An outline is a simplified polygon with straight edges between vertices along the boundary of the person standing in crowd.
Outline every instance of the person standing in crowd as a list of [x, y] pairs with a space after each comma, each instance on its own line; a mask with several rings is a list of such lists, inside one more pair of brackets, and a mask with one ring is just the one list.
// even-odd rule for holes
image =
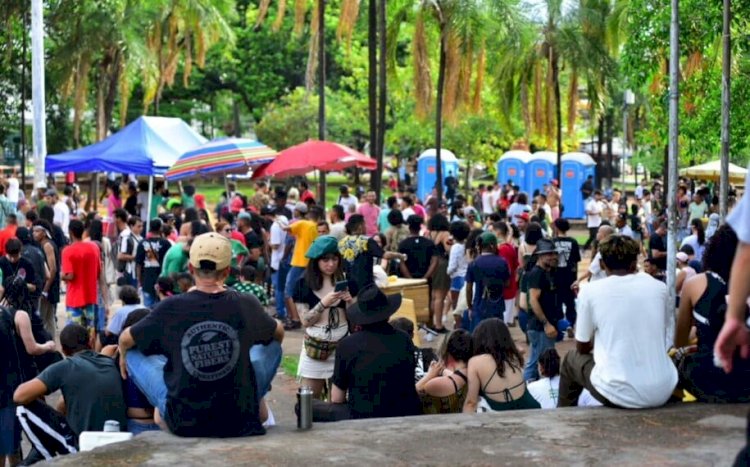
[[465, 283], [465, 278], [468, 266], [468, 256], [465, 248], [465, 244], [470, 232], [470, 226], [465, 222], [458, 221], [450, 224], [450, 233], [454, 243], [451, 247], [449, 255], [448, 269], [447, 271], [451, 281], [450, 291], [451, 309], [455, 310], [458, 300], [459, 294]]
[[337, 204], [342, 206], [344, 210], [346, 217], [351, 213], [356, 211], [358, 204], [358, 200], [354, 195], [350, 194], [349, 188], [346, 184], [339, 187], [340, 195]]
[[[127, 423], [126, 411], [121, 382], [115, 362], [112, 358], [93, 352], [89, 342], [89, 332], [85, 327], [71, 322], [60, 332], [60, 342], [63, 352], [68, 358], [50, 366], [35, 378], [19, 386], [14, 393], [14, 402], [19, 405], [27, 405], [46, 395], [61, 389], [67, 421], [77, 437], [84, 431], [103, 431], [105, 422], [109, 420], [118, 421], [123, 429]], [[72, 224], [79, 221], [71, 221], [71, 233], [73, 233]]]
[[337, 204], [332, 206], [329, 213], [330, 227], [331, 235], [340, 240], [346, 235], [346, 231], [345, 224], [346, 226], [344, 209], [341, 205]]
[[45, 330], [51, 335], [55, 335], [57, 326], [56, 319], [56, 310], [60, 297], [60, 266], [61, 258], [59, 250], [51, 239], [52, 237], [49, 228], [49, 224], [43, 220], [38, 220], [34, 222], [32, 229], [32, 235], [35, 242], [40, 246], [45, 258], [48, 274], [41, 293], [40, 308], [40, 314], [43, 321]]
[[365, 223], [365, 234], [368, 236], [374, 236], [378, 231], [378, 220], [380, 213], [380, 208], [375, 204], [376, 200], [376, 193], [369, 190], [365, 196], [365, 203], [360, 204], [356, 211], [363, 216]]
[[576, 328], [576, 348], [566, 355], [561, 370], [558, 407], [575, 406], [584, 387], [603, 405], [626, 408], [645, 408], [662, 406], [670, 397], [678, 379], [677, 370], [666, 353], [671, 344], [669, 336], [673, 313], [667, 311], [667, 290], [664, 284], [637, 270], [639, 247], [633, 239], [614, 235], [602, 242], [599, 248], [608, 277], [584, 287], [578, 297], [578, 318]]
[[539, 404], [529, 393], [523, 375], [524, 359], [514, 342], [506, 325], [499, 318], [491, 318], [481, 322], [472, 334], [473, 354], [468, 365], [468, 387], [466, 400], [462, 413], [491, 412], [540, 408]]
[[114, 212], [116, 226], [118, 232], [116, 254], [117, 271], [120, 278], [118, 281], [119, 285], [126, 285], [137, 286], [135, 258], [138, 242], [128, 223], [128, 213], [123, 209], [119, 209]]
[[59, 225], [54, 224], [54, 212], [52, 206], [46, 205], [39, 209], [39, 218], [47, 221], [51, 228], [52, 240], [54, 241], [58, 248], [62, 249], [69, 243], [66, 236]]
[[557, 267], [555, 270], [555, 282], [557, 285], [557, 290], [559, 303], [565, 307], [565, 316], [570, 326], [567, 331], [569, 337], [573, 339], [573, 332], [576, 320], [576, 295], [572, 286], [576, 282], [578, 275], [578, 264], [581, 260], [580, 249], [577, 240], [567, 234], [570, 229], [569, 221], [563, 218], [559, 218], [553, 223], [555, 234], [553, 241], [555, 248], [559, 254]]
[[277, 213], [270, 228], [270, 235], [269, 244], [271, 251], [271, 257], [272, 285], [274, 290], [276, 318], [285, 321], [287, 318], [287, 312], [284, 297], [284, 291], [287, 277], [290, 267], [289, 261], [285, 259], [285, 254], [287, 235], [287, 229], [289, 225], [288, 219], [282, 214]]
[[434, 329], [438, 332], [443, 334], [449, 332], [445, 329], [443, 318], [446, 317], [445, 300], [450, 288], [450, 278], [447, 272], [450, 246], [450, 236], [449, 229], [450, 225], [446, 216], [439, 212], [431, 217], [428, 222], [429, 236], [435, 246], [434, 254], [437, 258], [437, 263], [430, 282], [431, 306], [430, 308]]
[[685, 281], [680, 296], [678, 316], [676, 323], [675, 347], [679, 349], [689, 349], [691, 329], [695, 325], [698, 343], [694, 354], [688, 351], [678, 366], [680, 374], [680, 386], [701, 402], [725, 403], [750, 401], [750, 360], [742, 359], [735, 359], [732, 372], [728, 374], [713, 364], [713, 350], [720, 330], [725, 320], [726, 302], [730, 272], [737, 248], [738, 242], [737, 236], [730, 226], [722, 225], [708, 243], [703, 259], [705, 271]]
[[650, 238], [649, 245], [649, 258], [657, 269], [661, 271], [666, 271], [667, 251], [667, 222], [663, 221], [657, 226], [653, 236]]
[[588, 175], [586, 179], [580, 188], [581, 195], [584, 202], [589, 199], [594, 191], [594, 184], [593, 175]]
[[386, 296], [372, 283], [360, 291], [356, 304], [349, 307], [346, 313], [351, 326], [358, 326], [361, 330], [342, 339], [337, 347], [332, 381], [331, 402], [335, 404], [347, 404], [351, 418], [356, 419], [420, 415], [421, 405], [414, 382], [414, 347], [409, 337], [404, 333], [393, 328], [388, 322], [389, 317], [401, 307], [401, 294]]
[[329, 235], [330, 235], [330, 227], [328, 223], [328, 222], [322, 220], [317, 222], [317, 230], [318, 236]]
[[49, 206], [52, 206], [54, 215], [53, 216], [53, 224], [61, 228], [65, 236], [69, 237], [68, 227], [69, 225], [71, 215], [69, 206], [59, 197], [57, 191], [53, 188], [49, 188], [45, 194], [45, 198]]
[[593, 192], [593, 196], [586, 202], [585, 209], [587, 220], [587, 227], [589, 231], [589, 237], [583, 247], [584, 250], [588, 250], [596, 238], [598, 230], [602, 223], [602, 214], [603, 210], [602, 195], [601, 191], [597, 190]]
[[394, 196], [389, 196], [386, 201], [386, 208], [382, 209], [379, 214], [377, 223], [379, 232], [385, 234], [392, 225], [388, 220], [388, 216], [391, 211], [398, 209], [398, 199]]
[[78, 324], [87, 329], [93, 344], [96, 330], [96, 319], [99, 278], [101, 265], [99, 248], [95, 243], [83, 241], [84, 225], [80, 220], [71, 220], [69, 230], [72, 243], [62, 250], [61, 279], [67, 283], [66, 302], [67, 322]]
[[151, 308], [158, 300], [154, 286], [160, 274], [166, 253], [170, 249], [171, 245], [162, 235], [162, 223], [160, 219], [156, 218], [151, 220], [147, 237], [140, 242], [136, 250], [136, 271], [138, 284], [143, 296], [143, 301], [145, 307]]
[[435, 245], [431, 239], [421, 236], [420, 231], [424, 219], [419, 216], [413, 215], [407, 218], [407, 222], [410, 236], [398, 245], [398, 251], [406, 256], [406, 260], [400, 263], [400, 271], [402, 276], [408, 278], [423, 278], [429, 280], [432, 276], [437, 265], [437, 259], [435, 251]]
[[[407, 221], [411, 215], [416, 215], [416, 213], [413, 196], [411, 194], [405, 195], [402, 199], [402, 207], [401, 211], [403, 216]], [[424, 216], [420, 216], [423, 220], [424, 220]]]
[[373, 265], [377, 259], [382, 258], [387, 260], [396, 259], [404, 260], [405, 256], [401, 253], [385, 252], [373, 238], [365, 235], [366, 222], [363, 216], [359, 214], [353, 214], [346, 223], [347, 235], [338, 242], [339, 251], [343, 259], [343, 268], [348, 284], [348, 291], [352, 297], [356, 297], [361, 289], [370, 284], [374, 283]]
[[305, 256], [310, 260], [304, 274], [294, 287], [293, 298], [305, 328], [305, 335], [297, 374], [301, 379], [301, 385], [310, 387], [313, 391], [313, 397], [318, 398], [324, 393], [326, 383], [333, 375], [336, 350], [339, 341], [348, 334], [348, 323], [346, 317], [346, 307], [354, 302], [349, 290], [336, 290], [337, 283], [344, 280], [343, 261], [336, 239], [331, 236], [320, 236], [312, 244]]
[[698, 192], [694, 194], [693, 199], [688, 208], [689, 216], [688, 222], [691, 224], [694, 219], [702, 219], [707, 217], [709, 210], [702, 193]]
[[[244, 259], [248, 257], [250, 251], [240, 242], [232, 238], [232, 229], [230, 225], [225, 222], [219, 221], [215, 226], [215, 231], [225, 237], [230, 241], [232, 248], [232, 260], [230, 266], [233, 271], [227, 279], [227, 286], [232, 286], [238, 282], [240, 274], [235, 274], [235, 270], [241, 273], [240, 268], [244, 261]], [[201, 221], [193, 221], [193, 223], [197, 223], [196, 228], [199, 225], [203, 225]], [[197, 236], [192, 234], [192, 225], [190, 238]]]
[[305, 180], [301, 180], [299, 184], [300, 197], [300, 201], [306, 203], [310, 200], [315, 204], [315, 196], [312, 191], [310, 191], [308, 182]]
[[466, 298], [468, 307], [462, 327], [472, 332], [483, 320], [495, 317], [502, 317], [505, 311], [503, 293], [510, 279], [510, 272], [506, 261], [498, 255], [497, 237], [492, 232], [486, 232], [477, 237], [477, 247], [480, 253], [478, 257], [468, 265], [465, 279], [466, 283]]
[[6, 227], [0, 230], [0, 256], [5, 254], [5, 245], [8, 241], [16, 236], [16, 231], [18, 227], [17, 222], [17, 218], [16, 214], [12, 213], [6, 216]]
[[561, 192], [559, 186], [559, 181], [556, 179], [552, 179], [549, 186], [547, 188], [547, 202], [550, 208], [551, 220], [553, 222], [560, 218], [561, 214], [560, 210], [561, 200]]
[[409, 230], [406, 225], [405, 220], [401, 212], [397, 209], [392, 209], [388, 214], [388, 222], [390, 226], [385, 233], [386, 241], [386, 249], [389, 251], [398, 251], [399, 246], [402, 241], [409, 237]]
[[35, 313], [37, 308], [35, 308], [36, 300], [39, 296], [37, 289], [38, 285], [38, 280], [32, 263], [21, 255], [22, 243], [16, 238], [12, 238], [7, 242], [5, 255], [0, 260], [0, 272], [2, 275], [2, 281], [3, 287], [7, 289], [9, 283], [15, 280], [20, 280], [24, 282], [27, 288], [28, 303], [24, 303], [24, 308], [28, 307], [28, 312]]
[[519, 219], [524, 213], [528, 216], [531, 210], [531, 206], [528, 205], [528, 197], [526, 193], [522, 192], [516, 196], [515, 201], [510, 205], [508, 209], [507, 216], [511, 221], [514, 225], [518, 226]]
[[268, 206], [270, 199], [268, 192], [268, 186], [266, 182], [262, 180], [258, 180], [255, 185], [255, 192], [249, 202], [250, 206], [252, 206], [259, 211], [263, 208]]
[[119, 340], [121, 374], [123, 378], [132, 378], [135, 384], [155, 407], [154, 419], [160, 426], [178, 436], [231, 437], [265, 434], [261, 423], [268, 417], [264, 399], [281, 360], [281, 343], [284, 333], [282, 326], [267, 315], [254, 297], [225, 288], [224, 283], [229, 273], [231, 258], [231, 245], [227, 239], [216, 233], [206, 233], [195, 238], [190, 249], [190, 269], [196, 280], [195, 290], [163, 300], [141, 321], [121, 333]]
[[498, 255], [505, 260], [509, 271], [509, 278], [507, 283], [503, 290], [504, 309], [503, 318], [504, 323], [510, 327], [515, 326], [515, 318], [517, 314], [516, 305], [516, 297], [518, 293], [518, 270], [519, 264], [517, 247], [512, 243], [511, 231], [508, 223], [504, 221], [499, 221], [492, 224], [492, 229], [498, 241]]
[[304, 203], [299, 202], [295, 206], [295, 217], [297, 220], [290, 224], [285, 228], [295, 240], [293, 255], [290, 264], [291, 265], [285, 286], [285, 299], [287, 312], [289, 319], [283, 327], [288, 330], [293, 330], [301, 328], [301, 321], [292, 298], [293, 289], [296, 283], [302, 276], [310, 260], [305, 256], [310, 246], [317, 236], [317, 223], [322, 217], [322, 213], [320, 208], [314, 207], [308, 211], [308, 206]]
[[555, 272], [559, 259], [559, 254], [553, 242], [546, 239], [542, 239], [537, 242], [535, 251], [536, 263], [533, 269], [528, 273], [528, 293], [529, 317], [527, 327], [527, 334], [529, 341], [529, 357], [524, 370], [524, 376], [527, 381], [532, 381], [539, 378], [537, 365], [539, 356], [545, 349], [554, 348], [558, 332], [558, 323], [563, 317], [562, 309], [558, 294], [559, 286], [555, 281]]
[[32, 311], [36, 312], [40, 311], [42, 294], [46, 283], [49, 277], [49, 272], [47, 267], [45, 255], [39, 247], [34, 242], [30, 230], [24, 227], [18, 227], [16, 234], [16, 238], [22, 243], [21, 257], [25, 259], [32, 265], [36, 279], [34, 283], [36, 287], [32, 295], [34, 306]]
[[693, 249], [695, 261], [701, 262], [707, 242], [706, 235], [702, 218], [697, 218], [690, 221], [691, 234], [684, 238], [681, 243], [681, 247], [687, 245], [691, 246]]

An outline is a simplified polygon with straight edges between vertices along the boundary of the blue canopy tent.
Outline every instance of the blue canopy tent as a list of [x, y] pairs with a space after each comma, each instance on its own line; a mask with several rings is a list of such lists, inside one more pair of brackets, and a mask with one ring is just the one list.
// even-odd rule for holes
[[140, 117], [119, 131], [104, 140], [85, 147], [59, 154], [46, 156], [46, 172], [115, 172], [149, 176], [162, 174], [177, 161], [180, 155], [208, 141], [191, 128], [182, 120], [178, 118], [154, 117]]
[[[208, 141], [179, 118], [153, 117], [140, 117], [104, 140], [85, 147], [59, 154], [48, 155], [45, 160], [47, 173], [60, 172], [115, 172], [149, 176], [149, 198], [148, 203], [150, 209], [153, 189], [153, 176], [162, 174], [177, 161], [180, 155]], [[149, 219], [145, 219], [148, 228]]]

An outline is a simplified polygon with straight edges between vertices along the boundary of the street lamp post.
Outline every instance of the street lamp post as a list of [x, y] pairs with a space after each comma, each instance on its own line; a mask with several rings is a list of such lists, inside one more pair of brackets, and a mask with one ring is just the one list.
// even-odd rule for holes
[[34, 184], [45, 181], [46, 134], [45, 87], [44, 48], [43, 13], [43, 0], [32, 0], [31, 34], [32, 54], [32, 95], [33, 117], [33, 158], [35, 166], [34, 179]]
[[621, 175], [623, 190], [625, 186], [625, 168], [628, 142], [627, 134], [628, 136], [628, 115], [629, 107], [634, 104], [635, 100], [634, 93], [629, 89], [624, 92], [623, 109], [623, 124], [622, 147], [621, 162], [622, 160]]

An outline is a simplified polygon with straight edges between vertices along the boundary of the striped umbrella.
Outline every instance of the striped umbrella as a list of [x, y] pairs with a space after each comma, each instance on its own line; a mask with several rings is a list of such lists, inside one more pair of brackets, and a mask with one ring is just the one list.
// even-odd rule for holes
[[169, 180], [176, 180], [203, 175], [214, 174], [245, 174], [251, 168], [273, 161], [278, 153], [259, 141], [232, 137], [214, 140], [181, 155], [177, 162], [166, 172], [165, 177]]

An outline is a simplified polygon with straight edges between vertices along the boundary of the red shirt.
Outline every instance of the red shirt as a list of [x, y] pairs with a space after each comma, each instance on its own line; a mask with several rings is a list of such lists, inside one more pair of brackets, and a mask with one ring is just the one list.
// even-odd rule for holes
[[510, 276], [509, 285], [503, 291], [503, 298], [506, 300], [514, 298], [518, 291], [517, 270], [519, 265], [518, 260], [518, 253], [515, 247], [509, 243], [503, 243], [498, 248], [498, 254], [507, 262], [510, 272]]
[[315, 197], [313, 193], [309, 190], [305, 190], [300, 196], [300, 200], [301, 202], [305, 202], [309, 199], [314, 201]]
[[5, 246], [8, 240], [15, 237], [17, 229], [17, 225], [9, 225], [4, 229], [0, 230], [0, 256], [4, 256], [6, 254], [5, 250]]
[[62, 259], [61, 270], [62, 274], [73, 273], [73, 280], [67, 282], [66, 307], [78, 308], [97, 303], [98, 279], [100, 272], [100, 251], [96, 243], [88, 241], [78, 241], [62, 249]]
[[232, 230], [231, 234], [231, 238], [240, 242], [243, 246], [247, 246], [245, 237], [242, 233], [235, 230]]

